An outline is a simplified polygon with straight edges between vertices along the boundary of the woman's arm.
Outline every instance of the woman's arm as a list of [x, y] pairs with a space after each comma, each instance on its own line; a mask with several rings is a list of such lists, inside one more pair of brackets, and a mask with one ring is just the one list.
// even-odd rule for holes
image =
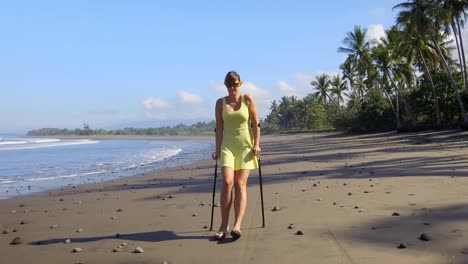
[[252, 96], [245, 94], [246, 104], [248, 105], [250, 120], [252, 127], [254, 139], [254, 143], [253, 150], [252, 150], [257, 157], [259, 155], [261, 150], [259, 146], [260, 146], [260, 125], [259, 121], [258, 114], [255, 102]]
[[216, 122], [215, 135], [216, 149], [212, 156], [213, 159], [216, 160], [219, 158], [221, 145], [222, 144], [223, 134], [223, 120], [222, 115], [223, 103], [223, 99], [221, 98], [217, 100], [215, 110], [215, 118]]

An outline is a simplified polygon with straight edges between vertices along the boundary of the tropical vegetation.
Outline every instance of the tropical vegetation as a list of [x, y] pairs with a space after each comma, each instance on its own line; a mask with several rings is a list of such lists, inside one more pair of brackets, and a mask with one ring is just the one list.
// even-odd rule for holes
[[348, 55], [340, 67], [341, 73], [336, 75], [318, 74], [311, 83], [311, 93], [302, 99], [294, 96], [286, 96], [277, 101], [272, 102], [269, 113], [265, 120], [268, 131], [308, 131], [318, 129], [334, 129], [356, 131], [376, 131], [387, 130], [410, 131], [429, 128], [435, 129], [460, 127], [468, 129], [467, 105], [468, 101], [468, 77], [463, 40], [461, 32], [467, 17], [468, 0], [412, 0], [403, 2], [393, 7], [397, 14], [395, 24], [385, 32], [385, 36], [380, 39], [369, 39], [367, 29], [356, 25], [353, 30], [347, 33], [338, 52]]

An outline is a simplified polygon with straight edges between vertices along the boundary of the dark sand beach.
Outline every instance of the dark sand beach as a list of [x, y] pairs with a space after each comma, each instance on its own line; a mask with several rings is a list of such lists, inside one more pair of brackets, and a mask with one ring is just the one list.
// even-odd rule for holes
[[[252, 171], [248, 186], [248, 206], [244, 220], [241, 239], [234, 241], [229, 237], [221, 242], [211, 240], [214, 233], [207, 230], [210, 222], [214, 161], [210, 160], [102, 183], [83, 185], [0, 201], [0, 263], [322, 263], [457, 263], [468, 263], [468, 132], [441, 131], [403, 134], [385, 133], [366, 135], [344, 135], [331, 133], [266, 136], [262, 138], [262, 167], [266, 228], [261, 228], [262, 223], [258, 171]], [[219, 208], [215, 208], [214, 229], [220, 224]], [[11, 245], [16, 236], [20, 238], [19, 244]], [[133, 253], [138, 246], [145, 252]]]

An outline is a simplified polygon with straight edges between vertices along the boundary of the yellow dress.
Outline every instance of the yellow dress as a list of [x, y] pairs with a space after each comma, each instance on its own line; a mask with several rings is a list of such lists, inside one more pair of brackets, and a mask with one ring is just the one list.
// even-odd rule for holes
[[249, 170], [258, 168], [258, 160], [252, 152], [253, 144], [253, 133], [250, 127], [249, 112], [248, 108], [244, 100], [244, 96], [241, 94], [241, 105], [239, 109], [235, 111], [228, 111], [226, 105], [226, 101], [223, 97], [223, 108], [222, 115], [224, 123], [223, 132], [223, 136], [220, 153], [220, 167], [226, 166], [232, 168], [236, 171], [238, 170], [249, 169]]

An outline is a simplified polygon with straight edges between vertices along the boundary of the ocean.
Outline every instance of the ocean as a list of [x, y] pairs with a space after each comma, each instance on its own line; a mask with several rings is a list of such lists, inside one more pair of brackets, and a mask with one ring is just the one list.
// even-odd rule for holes
[[214, 145], [214, 140], [144, 140], [106, 139], [102, 140], [88, 139], [72, 139], [36, 138], [13, 135], [0, 135], [0, 199], [8, 198], [69, 186], [106, 181], [122, 177], [126, 177], [158, 169], [189, 164], [201, 160], [209, 158]]

